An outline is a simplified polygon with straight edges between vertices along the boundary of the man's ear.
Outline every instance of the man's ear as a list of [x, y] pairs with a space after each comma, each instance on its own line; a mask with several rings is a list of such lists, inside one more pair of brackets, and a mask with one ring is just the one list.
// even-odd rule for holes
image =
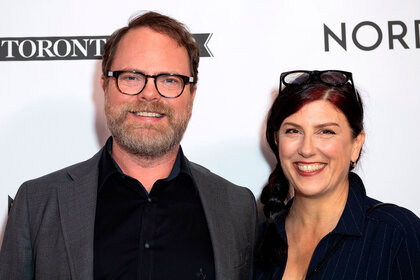
[[194, 100], [196, 93], [197, 88], [197, 84], [196, 84], [194, 85], [193, 86], [191, 93], [190, 91], [193, 100]]
[[101, 75], [100, 82], [102, 88], [105, 93], [106, 86], [107, 88], [107, 83], [106, 79], [104, 75]]

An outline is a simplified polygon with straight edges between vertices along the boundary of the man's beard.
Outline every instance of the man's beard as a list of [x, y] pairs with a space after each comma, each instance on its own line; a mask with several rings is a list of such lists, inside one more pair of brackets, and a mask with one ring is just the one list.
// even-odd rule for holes
[[[190, 118], [192, 113], [192, 101], [188, 103], [187, 107], [179, 114], [174, 113], [170, 107], [166, 106], [160, 102], [150, 102], [139, 101], [135, 103], [125, 104], [120, 107], [112, 107], [105, 93], [105, 113], [108, 127], [114, 139], [123, 149], [132, 154], [152, 159], [157, 158], [167, 153], [179, 144], [187, 127]], [[168, 121], [168, 125], [159, 123], [129, 122], [127, 120], [128, 115], [132, 112], [142, 112], [154, 112], [164, 114]]]

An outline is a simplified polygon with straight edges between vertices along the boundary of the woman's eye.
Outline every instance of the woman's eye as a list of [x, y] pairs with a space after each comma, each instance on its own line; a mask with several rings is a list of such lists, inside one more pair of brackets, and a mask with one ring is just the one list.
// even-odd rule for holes
[[287, 134], [291, 134], [298, 133], [298, 130], [290, 128], [291, 129], [286, 129], [285, 133]]
[[325, 129], [320, 132], [323, 134], [330, 134], [332, 135], [337, 134], [335, 132], [329, 129]]

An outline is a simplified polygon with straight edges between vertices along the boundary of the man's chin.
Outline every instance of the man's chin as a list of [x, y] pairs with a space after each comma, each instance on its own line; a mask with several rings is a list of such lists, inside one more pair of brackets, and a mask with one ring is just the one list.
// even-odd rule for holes
[[170, 151], [180, 143], [172, 135], [166, 135], [159, 131], [153, 130], [149, 130], [147, 131], [143, 131], [140, 133], [133, 133], [122, 135], [112, 135], [117, 143], [122, 149], [131, 154], [151, 158], [155, 158], [161, 156]]
[[131, 133], [133, 131], [139, 131], [136, 133], [140, 134], [141, 133], [145, 133], [156, 131], [160, 133], [164, 133], [169, 129], [170, 129], [168, 124], [166, 123], [161, 122], [157, 123], [151, 122], [146, 122], [138, 123], [140, 122], [136, 122], [132, 123], [125, 123], [123, 126], [123, 130]]

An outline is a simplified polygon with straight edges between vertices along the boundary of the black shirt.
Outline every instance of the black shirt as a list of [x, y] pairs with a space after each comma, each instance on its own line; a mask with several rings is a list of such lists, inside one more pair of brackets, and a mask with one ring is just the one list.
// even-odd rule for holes
[[186, 159], [180, 148], [173, 168], [168, 178], [156, 181], [149, 194], [138, 180], [124, 174], [110, 155], [112, 144], [112, 137], [107, 142], [100, 161], [97, 204], [96, 211], [94, 243], [94, 280], [111, 279], [140, 279], [157, 280], [178, 279], [211, 280], [215, 279], [213, 250], [205, 217], [199, 196]]

